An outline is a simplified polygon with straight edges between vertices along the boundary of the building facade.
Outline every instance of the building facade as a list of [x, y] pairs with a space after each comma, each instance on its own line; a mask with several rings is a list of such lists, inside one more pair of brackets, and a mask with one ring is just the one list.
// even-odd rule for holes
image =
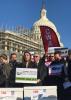
[[28, 34], [22, 33], [24, 34], [8, 31], [10, 30], [3, 30], [5, 31], [0, 31], [0, 51], [1, 53], [5, 52], [10, 54], [10, 53], [14, 52], [22, 54], [23, 51], [28, 50], [31, 52], [32, 51], [40, 51], [40, 46], [39, 42], [33, 39], [32, 38], [30, 33], [30, 35]]

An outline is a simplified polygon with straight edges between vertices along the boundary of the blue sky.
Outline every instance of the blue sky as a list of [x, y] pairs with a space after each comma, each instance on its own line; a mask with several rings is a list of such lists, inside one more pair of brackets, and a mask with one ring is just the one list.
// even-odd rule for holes
[[[36, 20], [37, 21], [40, 17], [40, 12], [42, 5], [42, 0], [0, 0], [0, 27], [5, 26], [8, 28], [15, 27], [21, 25], [26, 28], [30, 28], [28, 29], [32, 28], [32, 26]], [[49, 19], [50, 20], [56, 25], [57, 29], [60, 34], [61, 38], [61, 40], [64, 44], [65, 47], [71, 48], [71, 0], [46, 0], [46, 4], [47, 16]]]

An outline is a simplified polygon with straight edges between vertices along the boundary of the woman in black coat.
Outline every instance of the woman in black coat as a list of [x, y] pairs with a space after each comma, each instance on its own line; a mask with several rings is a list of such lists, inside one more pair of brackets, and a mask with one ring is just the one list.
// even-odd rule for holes
[[43, 85], [44, 82], [45, 84], [44, 80], [45, 82], [45, 78], [47, 75], [47, 68], [45, 66], [45, 61], [42, 59], [40, 59], [40, 55], [39, 54], [35, 54], [34, 57], [34, 61], [31, 61], [31, 54], [27, 51], [23, 53], [25, 54], [22, 56], [22, 62], [21, 67], [24, 68], [33, 68], [37, 69], [37, 84], [28, 84], [31, 85], [37, 86], [35, 85], [39, 86]]
[[26, 51], [25, 51], [22, 57], [22, 62], [20, 67], [25, 68], [35, 68], [36, 67], [33, 61], [31, 61], [31, 56], [30, 52]]
[[[35, 63], [31, 60], [31, 55], [29, 51], [25, 51], [22, 57], [22, 62], [20, 66], [20, 68], [36, 68], [36, 67]], [[33, 83], [24, 83], [23, 86], [32, 86], [36, 84]]]

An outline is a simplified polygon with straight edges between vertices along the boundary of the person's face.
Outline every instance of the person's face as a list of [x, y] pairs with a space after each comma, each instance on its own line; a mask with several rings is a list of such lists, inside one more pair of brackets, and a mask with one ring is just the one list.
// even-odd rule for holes
[[17, 60], [17, 56], [16, 55], [12, 55], [11, 59], [12, 61], [16, 61]]
[[30, 61], [31, 59], [31, 57], [29, 53], [25, 53], [25, 61]]
[[1, 63], [6, 63], [8, 61], [6, 60], [2, 57], [1, 57], [0, 61], [1, 59]]
[[39, 62], [40, 58], [40, 55], [39, 54], [35, 54], [34, 56], [34, 60], [35, 62]]
[[59, 54], [55, 54], [54, 57], [55, 60], [60, 60], [61, 59], [61, 55]]
[[51, 61], [54, 61], [54, 55], [52, 53], [50, 56]]

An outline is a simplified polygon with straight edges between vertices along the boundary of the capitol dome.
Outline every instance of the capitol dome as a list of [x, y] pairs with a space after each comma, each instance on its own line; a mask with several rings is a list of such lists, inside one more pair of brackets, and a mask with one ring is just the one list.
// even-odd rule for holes
[[63, 45], [60, 40], [60, 36], [59, 33], [58, 33], [56, 28], [54, 24], [52, 23], [54, 22], [52, 22], [47, 18], [46, 13], [47, 12], [45, 8], [42, 8], [41, 12], [40, 19], [33, 24], [33, 31], [34, 37], [35, 35], [37, 39], [40, 39], [41, 35], [40, 30], [40, 26], [47, 26], [54, 30], [57, 36], [60, 43], [60, 46], [63, 47]]
[[34, 27], [41, 26], [48, 26], [54, 30], [56, 33], [57, 31], [57, 30], [54, 24], [47, 18], [46, 13], [47, 11], [44, 9], [42, 9], [41, 12], [41, 18], [33, 24]]

